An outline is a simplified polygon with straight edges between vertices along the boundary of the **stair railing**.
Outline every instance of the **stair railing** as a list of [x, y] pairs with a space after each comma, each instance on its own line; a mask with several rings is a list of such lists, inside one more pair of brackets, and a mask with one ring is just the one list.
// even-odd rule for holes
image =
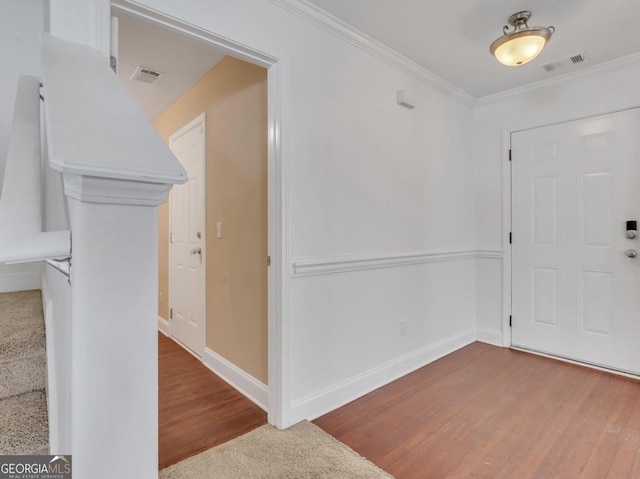
[[70, 256], [70, 231], [43, 232], [43, 223], [41, 181], [40, 80], [34, 76], [22, 75], [19, 80], [2, 190], [0, 198], [0, 263], [10, 264], [49, 260], [67, 260]]
[[171, 186], [188, 181], [185, 171], [109, 67], [108, 60], [94, 49], [45, 34], [43, 38], [43, 94], [49, 167], [61, 173], [70, 230], [52, 233], [42, 232], [40, 153], [38, 79], [22, 80], [17, 104], [26, 98], [24, 134], [12, 135], [13, 150], [22, 149], [8, 161], [0, 205], [0, 263], [43, 260], [70, 260], [70, 270], [58, 263], [52, 263], [70, 275], [67, 287], [42, 284], [50, 298], [45, 310], [58, 310], [53, 322], [58, 376], [64, 376], [50, 391], [65, 399], [53, 422], [58, 431], [57, 447], [68, 448], [54, 453], [73, 455], [73, 476], [82, 479], [156, 479], [158, 474], [157, 287], [158, 238], [157, 207], [167, 199]]

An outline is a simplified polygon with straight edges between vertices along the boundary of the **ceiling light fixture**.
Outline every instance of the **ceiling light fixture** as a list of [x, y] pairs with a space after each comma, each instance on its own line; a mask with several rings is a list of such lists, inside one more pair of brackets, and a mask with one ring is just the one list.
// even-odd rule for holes
[[521, 11], [510, 16], [508, 22], [515, 28], [508, 33], [509, 26], [503, 26], [503, 35], [492, 43], [490, 47], [490, 51], [496, 58], [501, 63], [508, 66], [520, 66], [532, 60], [540, 53], [555, 31], [554, 26], [544, 27], [529, 27], [527, 23], [532, 15], [530, 11]]

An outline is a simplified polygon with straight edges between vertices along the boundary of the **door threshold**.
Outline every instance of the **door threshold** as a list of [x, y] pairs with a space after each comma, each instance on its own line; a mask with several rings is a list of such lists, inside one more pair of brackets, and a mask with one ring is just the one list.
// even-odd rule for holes
[[616, 369], [596, 364], [565, 357], [527, 348], [514, 345], [510, 345], [510, 349], [518, 351], [532, 354], [568, 363], [589, 368], [616, 375], [621, 376], [640, 381], [640, 374], [635, 373], [623, 370]]
[[197, 354], [196, 352], [192, 350], [185, 344], [173, 335], [169, 334], [167, 337], [173, 341], [181, 347], [187, 352], [197, 359], [201, 362], [202, 362], [202, 356]]

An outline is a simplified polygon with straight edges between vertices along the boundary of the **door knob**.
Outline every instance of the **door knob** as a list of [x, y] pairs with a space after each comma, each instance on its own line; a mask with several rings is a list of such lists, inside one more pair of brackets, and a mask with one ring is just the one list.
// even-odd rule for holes
[[200, 254], [202, 254], [201, 248], [199, 247], [195, 248], [192, 248], [190, 252], [191, 255]]
[[626, 251], [626, 256], [630, 258], [636, 258], [637, 254], [636, 250], [631, 249]]

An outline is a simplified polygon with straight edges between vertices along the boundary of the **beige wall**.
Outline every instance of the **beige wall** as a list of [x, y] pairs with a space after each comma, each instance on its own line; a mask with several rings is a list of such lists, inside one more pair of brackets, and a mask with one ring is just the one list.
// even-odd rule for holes
[[[170, 136], [201, 113], [206, 112], [207, 131], [206, 196], [207, 246], [207, 346], [263, 383], [267, 383], [267, 91], [267, 73], [265, 69], [227, 56], [209, 72], [153, 123], [167, 143]], [[168, 319], [168, 204], [160, 207], [159, 222], [159, 315]], [[216, 222], [222, 222], [223, 239], [216, 239]]]

